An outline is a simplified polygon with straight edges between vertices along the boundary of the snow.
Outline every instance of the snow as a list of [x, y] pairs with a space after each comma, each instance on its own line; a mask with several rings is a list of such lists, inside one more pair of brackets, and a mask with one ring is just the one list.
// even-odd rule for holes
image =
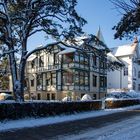
[[129, 55], [133, 54], [136, 48], [137, 44], [135, 42], [134, 44], [130, 44], [119, 46], [115, 48], [112, 49], [113, 56], [114, 54], [116, 57], [121, 56]]
[[52, 117], [36, 118], [29, 118], [17, 120], [13, 120], [9, 121], [9, 120], [2, 122], [0, 122], [0, 131], [5, 131], [9, 130], [14, 129], [29, 128], [34, 127], [45, 125], [55, 124], [57, 123], [71, 121], [76, 120], [83, 119], [91, 117], [96, 117], [105, 115], [112, 114], [116, 112], [121, 112], [125, 110], [130, 110], [140, 108], [140, 105], [135, 105], [137, 106], [133, 106], [124, 108], [112, 109], [108, 109], [96, 111], [92, 111], [80, 113], [69, 115], [64, 115]]
[[134, 90], [126, 91], [120, 91], [122, 90], [119, 91], [115, 90], [107, 94], [107, 96], [105, 100], [113, 100], [120, 99], [118, 100], [123, 99], [140, 99], [140, 93], [135, 92]]
[[123, 63], [118, 59], [110, 52], [108, 53], [107, 54], [107, 59], [112, 62], [117, 62], [121, 64]]
[[62, 101], [67, 102], [67, 101], [71, 101], [71, 97], [67, 96], [68, 97], [64, 97], [62, 100]]
[[82, 97], [81, 101], [91, 101], [92, 99], [90, 95], [86, 94]]
[[35, 59], [36, 57], [37, 56], [33, 54], [29, 56], [27, 60], [27, 61], [31, 61]]
[[71, 53], [76, 51], [76, 49], [72, 48], [67, 48], [64, 50], [59, 52], [57, 55], [59, 55]]
[[134, 117], [134, 118], [123, 121], [110, 125], [103, 127], [102, 128], [93, 130], [94, 129], [89, 129], [85, 131], [83, 131], [77, 135], [72, 135], [61, 137], [61, 139], [66, 140], [78, 140], [82, 139], [85, 140], [83, 139], [94, 140], [133, 140], [131, 139], [135, 140], [139, 140], [140, 138], [140, 117], [138, 116], [139, 117]]

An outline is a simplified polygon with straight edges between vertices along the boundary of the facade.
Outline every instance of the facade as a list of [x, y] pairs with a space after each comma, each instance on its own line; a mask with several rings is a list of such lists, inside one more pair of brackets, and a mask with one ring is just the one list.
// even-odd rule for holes
[[[34, 97], [35, 99], [52, 100], [61, 100], [68, 96], [73, 100], [80, 100], [84, 94], [88, 94], [94, 99], [99, 99], [105, 96], [107, 89], [107, 68], [106, 64], [107, 58], [107, 48], [95, 42], [95, 37], [91, 36], [87, 36], [82, 38], [77, 39], [77, 44], [63, 43], [61, 42], [56, 45], [50, 46], [43, 50], [37, 52], [33, 54], [28, 58], [26, 66], [26, 93], [29, 93], [30, 97]], [[71, 47], [66, 46], [69, 44]], [[99, 54], [101, 55], [99, 58]]]
[[107, 81], [107, 85], [108, 89], [121, 89], [134, 90], [138, 92], [140, 92], [140, 58], [139, 45], [137, 39], [137, 37], [132, 44], [125, 45], [114, 48], [112, 48], [112, 53], [117, 60], [124, 64], [124, 67], [120, 67], [119, 69], [112, 71], [108, 72]]

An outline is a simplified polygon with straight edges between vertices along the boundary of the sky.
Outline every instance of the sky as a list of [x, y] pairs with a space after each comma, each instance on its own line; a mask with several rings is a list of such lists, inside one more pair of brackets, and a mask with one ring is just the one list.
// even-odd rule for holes
[[[106, 44], [109, 48], [115, 47], [126, 44], [127, 44], [133, 41], [124, 39], [122, 40], [116, 39], [118, 40], [114, 40], [114, 34], [116, 32], [112, 30], [112, 27], [118, 23], [122, 15], [120, 13], [119, 14], [115, 8], [114, 10], [114, 5], [108, 0], [77, 0], [78, 3], [76, 8], [79, 15], [80, 15], [87, 20], [88, 23], [83, 27], [84, 32], [85, 32], [88, 34], [92, 34], [96, 35], [99, 28], [99, 26], [101, 30]], [[45, 34], [41, 33], [42, 34], [38, 33], [39, 34], [36, 34], [30, 38], [29, 38], [28, 42], [28, 46], [29, 50], [31, 50], [36, 47], [42, 45], [40, 44], [45, 45], [49, 43], [51, 43], [52, 40], [46, 40], [44, 37]]]

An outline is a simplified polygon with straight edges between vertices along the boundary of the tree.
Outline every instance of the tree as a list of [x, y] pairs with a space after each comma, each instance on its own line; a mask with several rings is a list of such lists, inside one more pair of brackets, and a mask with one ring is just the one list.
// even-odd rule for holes
[[115, 30], [116, 30], [115, 36], [114, 34], [115, 39], [117, 38], [122, 39], [124, 37], [130, 38], [134, 36], [135, 35], [140, 35], [140, 1], [138, 0], [110, 0], [115, 6], [118, 11], [123, 15], [121, 19], [117, 25], [112, 28]]
[[[75, 8], [77, 4], [77, 0], [0, 0], [0, 41], [3, 52], [2, 51], [1, 57], [8, 55], [9, 57], [10, 68], [12, 76], [13, 86], [13, 91], [16, 101], [24, 101], [24, 95], [23, 97], [24, 91], [24, 80], [26, 60], [30, 53], [30, 52], [27, 51], [27, 42], [29, 37], [36, 33], [41, 31], [45, 32], [47, 37], [52, 37], [56, 39], [70, 39], [82, 33], [82, 27], [86, 22], [83, 18], [78, 15], [75, 9]], [[19, 64], [18, 71], [17, 69], [16, 56], [18, 53], [19, 61], [20, 59]]]
[[9, 88], [9, 73], [8, 60], [5, 56], [0, 62], [0, 90], [8, 90]]

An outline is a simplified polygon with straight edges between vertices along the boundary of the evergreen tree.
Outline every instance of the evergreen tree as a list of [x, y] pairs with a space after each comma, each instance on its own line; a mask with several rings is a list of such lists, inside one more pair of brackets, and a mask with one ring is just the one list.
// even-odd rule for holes
[[122, 39], [124, 37], [130, 38], [134, 36], [135, 35], [139, 35], [140, 33], [140, 0], [110, 0], [115, 6], [117, 10], [121, 13], [122, 17], [121, 19], [116, 26], [113, 27], [114, 30], [116, 30], [115, 36], [114, 34], [115, 39], [118, 38]]

